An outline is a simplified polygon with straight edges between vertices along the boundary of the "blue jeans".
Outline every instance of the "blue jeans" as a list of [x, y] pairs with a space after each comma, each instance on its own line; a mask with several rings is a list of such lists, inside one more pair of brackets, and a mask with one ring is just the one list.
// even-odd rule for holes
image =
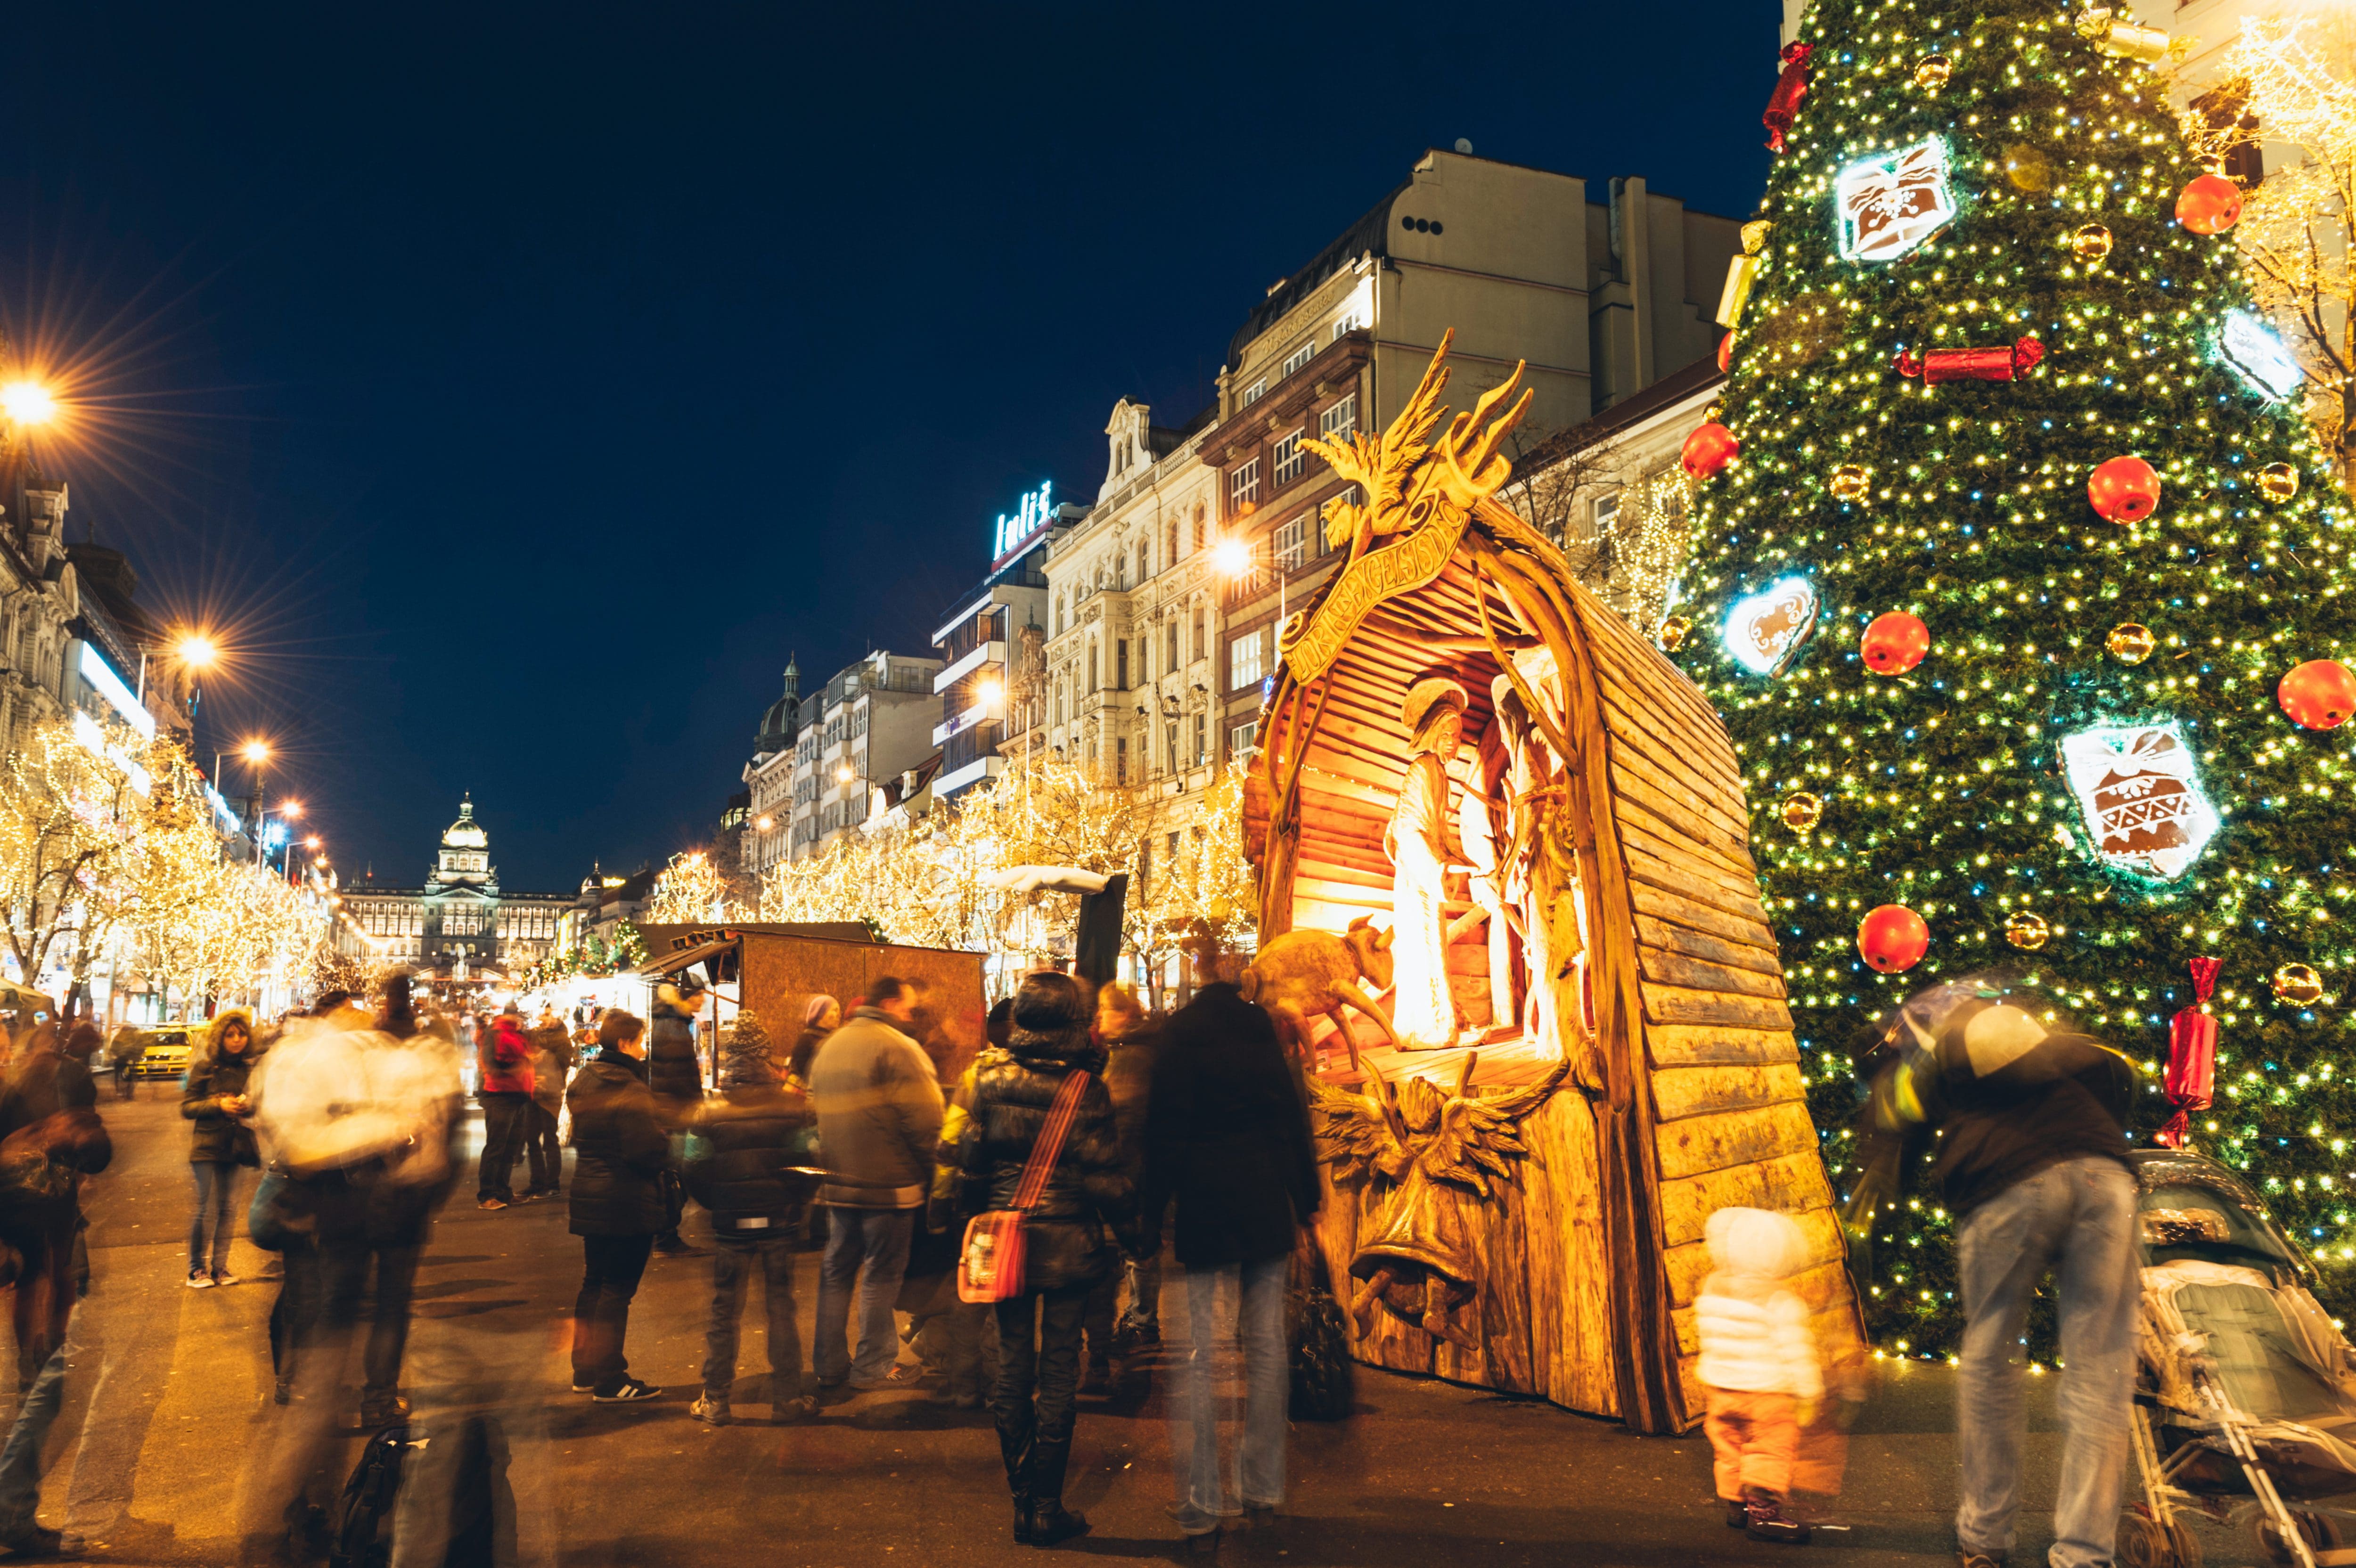
[[[849, 1379], [866, 1384], [882, 1381], [896, 1360], [899, 1346], [893, 1307], [905, 1275], [917, 1211], [829, 1207], [829, 1236], [820, 1266], [812, 1369], [820, 1386], [835, 1386]], [[858, 1342], [855, 1358], [848, 1347], [848, 1332], [854, 1283], [858, 1303]]]
[[[213, 1272], [225, 1272], [229, 1264], [232, 1230], [230, 1217], [239, 1168], [233, 1161], [193, 1161], [190, 1167], [196, 1189], [196, 1203], [189, 1240], [189, 1266], [191, 1273], [209, 1268]], [[207, 1253], [209, 1218], [209, 1259]]]
[[[1170, 1406], [1176, 1499], [1170, 1511], [1188, 1535], [1206, 1534], [1242, 1508], [1278, 1507], [1283, 1500], [1290, 1372], [1283, 1312], [1291, 1256], [1287, 1254], [1252, 1263], [1185, 1267], [1183, 1296], [1185, 1321], [1164, 1342], [1183, 1346], [1178, 1388]], [[1215, 1386], [1224, 1296], [1237, 1300], [1236, 1320], [1242, 1345], [1246, 1388], [1242, 1439], [1233, 1477], [1223, 1483], [1218, 1438], [1222, 1413]]]
[[1959, 1423], [1960, 1499], [1955, 1531], [1962, 1550], [2002, 1555], [2014, 1545], [2019, 1501], [2019, 1461], [2025, 1428], [2022, 1336], [2031, 1295], [2050, 1266], [2057, 1275], [2061, 1370], [2057, 1403], [2064, 1431], [2051, 1568], [2105, 1568], [2111, 1563], [2125, 1469], [2134, 1364], [2133, 1325], [2138, 1300], [2136, 1178], [2116, 1160], [2083, 1156], [2051, 1166], [1998, 1194], [1966, 1216], [1959, 1230], [1959, 1265], [1967, 1324], [1961, 1355]]
[[0, 1545], [21, 1541], [38, 1526], [35, 1514], [39, 1502], [40, 1456], [46, 1438], [62, 1403], [68, 1349], [61, 1345], [46, 1360], [24, 1396], [0, 1456]]
[[790, 1238], [781, 1235], [755, 1241], [722, 1238], [713, 1252], [712, 1293], [706, 1326], [707, 1350], [701, 1375], [705, 1396], [724, 1404], [731, 1399], [738, 1358], [740, 1321], [749, 1284], [756, 1273], [763, 1280], [767, 1330], [766, 1351], [771, 1374], [770, 1399], [778, 1407], [801, 1396], [803, 1378], [793, 1286], [794, 1253]]

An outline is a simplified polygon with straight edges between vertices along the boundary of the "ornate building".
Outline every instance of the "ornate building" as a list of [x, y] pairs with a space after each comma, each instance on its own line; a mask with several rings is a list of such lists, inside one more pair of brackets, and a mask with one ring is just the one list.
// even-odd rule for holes
[[344, 918], [337, 926], [339, 949], [356, 958], [407, 965], [423, 979], [461, 982], [512, 978], [553, 950], [559, 935], [560, 918], [577, 902], [573, 894], [503, 892], [489, 856], [487, 830], [475, 819], [470, 795], [462, 801], [460, 816], [442, 835], [437, 859], [422, 888], [383, 888], [369, 877], [342, 888]]

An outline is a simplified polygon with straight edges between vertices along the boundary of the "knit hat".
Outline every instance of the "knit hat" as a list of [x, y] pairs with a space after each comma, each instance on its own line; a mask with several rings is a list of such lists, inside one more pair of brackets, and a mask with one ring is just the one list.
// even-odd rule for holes
[[811, 997], [804, 1008], [803, 1028], [813, 1028], [818, 1026], [829, 1009], [837, 1006], [836, 997], [821, 992]]
[[771, 1041], [755, 1012], [747, 1008], [739, 1011], [722, 1046], [723, 1087], [733, 1087], [774, 1084], [777, 1079], [771, 1059]]

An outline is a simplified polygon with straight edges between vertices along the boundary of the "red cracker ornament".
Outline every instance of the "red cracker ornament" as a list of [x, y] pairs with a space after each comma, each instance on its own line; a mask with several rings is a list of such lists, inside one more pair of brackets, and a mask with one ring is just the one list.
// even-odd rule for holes
[[1799, 107], [1807, 91], [1807, 68], [1815, 46], [1794, 43], [1785, 46], [1779, 57], [1784, 65], [1762, 119], [1769, 133], [1768, 148], [1780, 154], [1784, 148], [1784, 136], [1794, 122]]
[[1901, 376], [1923, 379], [1927, 386], [1961, 379], [2010, 381], [2040, 362], [2045, 353], [2041, 341], [2029, 335], [2008, 347], [1940, 349], [1919, 355], [1902, 350], [1893, 362]]
[[2176, 1110], [2172, 1117], [2155, 1136], [2156, 1141], [2170, 1148], [2182, 1148], [2190, 1132], [2189, 1114], [2208, 1108], [2212, 1104], [2217, 1021], [2205, 1008], [2222, 964], [2217, 958], [2190, 959], [2189, 966], [2195, 988], [2195, 1005], [2177, 1013], [2171, 1019], [2169, 1054], [2164, 1083], [2165, 1093]]

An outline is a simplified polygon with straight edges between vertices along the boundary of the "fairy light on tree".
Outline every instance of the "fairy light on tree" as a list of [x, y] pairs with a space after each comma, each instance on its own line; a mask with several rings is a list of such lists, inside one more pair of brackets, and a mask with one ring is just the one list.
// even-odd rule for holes
[[705, 850], [676, 854], [653, 883], [647, 917], [655, 923], [690, 923], [733, 919], [727, 883]]
[[[2344, 1059], [2356, 983], [2348, 941], [2350, 771], [2327, 680], [2278, 690], [2295, 666], [2351, 656], [2348, 518], [2327, 458], [2290, 402], [2228, 362], [2228, 319], [2252, 307], [2224, 199], [2186, 147], [2149, 62], [2165, 43], [2149, 30], [2025, 1], [1819, 0], [1804, 19], [1775, 101], [1781, 146], [1759, 218], [1769, 226], [1733, 348], [1715, 473], [1701, 477], [1679, 660], [1722, 713], [1743, 761], [1765, 908], [1780, 941], [1799, 1048], [1837, 1186], [1854, 1109], [1847, 1050], [1882, 1008], [1937, 978], [2013, 960], [2151, 1075], [2139, 1136], [2167, 1119], [2159, 1085], [2171, 1014], [2193, 1005], [2190, 962], [2221, 959], [2218, 1099], [2194, 1136], [2258, 1182], [2351, 1306]], [[1960, 1331], [1947, 1219], [1929, 1200], [1884, 1214], [1869, 1303], [1880, 1342], [1941, 1354]], [[2325, 996], [2277, 992], [2274, 976], [2292, 964], [2318, 971]]]

